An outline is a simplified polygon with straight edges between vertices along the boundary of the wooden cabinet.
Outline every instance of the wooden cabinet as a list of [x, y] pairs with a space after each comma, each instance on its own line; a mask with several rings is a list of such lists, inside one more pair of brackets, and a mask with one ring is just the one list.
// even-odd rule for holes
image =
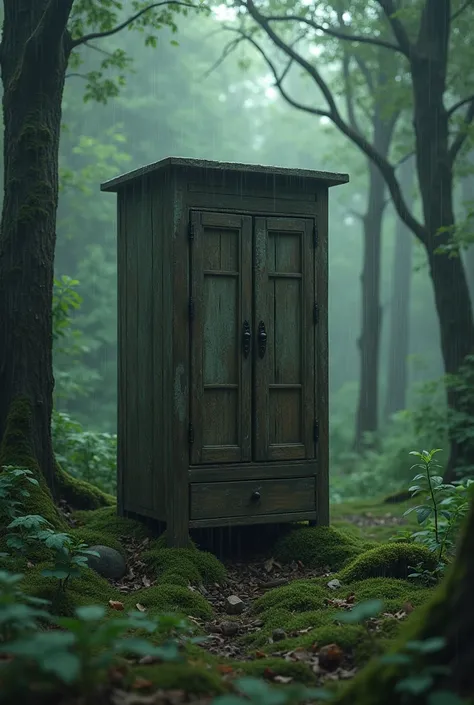
[[169, 158], [106, 182], [101, 189], [118, 193], [118, 505], [120, 513], [154, 518], [166, 522], [169, 545], [185, 545], [189, 528], [235, 524], [307, 520], [326, 524], [329, 518], [328, 479], [327, 206], [329, 186], [348, 182], [348, 175], [279, 168]]

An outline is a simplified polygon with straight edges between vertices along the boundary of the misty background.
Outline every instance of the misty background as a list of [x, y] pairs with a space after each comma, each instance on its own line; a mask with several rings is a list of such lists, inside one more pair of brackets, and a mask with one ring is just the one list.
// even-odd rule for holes
[[[229, 40], [216, 19], [195, 16], [179, 20], [179, 32], [174, 36], [166, 26], [160, 32], [156, 48], [146, 47], [138, 34], [125, 31], [100, 43], [100, 52], [122, 48], [133, 57], [133, 73], [128, 73], [120, 95], [104, 104], [83, 101], [84, 83], [81, 74], [93, 69], [99, 50], [85, 50], [82, 69], [68, 73], [63, 103], [63, 127], [60, 151], [60, 192], [55, 269], [57, 280], [67, 276], [56, 295], [73, 306], [73, 321], [66, 334], [55, 346], [55, 408], [64, 415], [56, 420], [56, 435], [60, 424], [80, 424], [86, 432], [110, 435], [116, 432], [117, 281], [116, 272], [116, 195], [100, 193], [99, 184], [113, 176], [172, 155], [216, 160], [246, 162], [350, 173], [350, 184], [330, 191], [329, 240], [330, 424], [332, 500], [401, 488], [412, 475], [408, 452], [423, 445], [443, 448], [444, 391], [439, 381], [443, 373], [438, 324], [424, 250], [412, 234], [401, 227], [388, 196], [383, 216], [381, 262], [381, 348], [378, 380], [378, 428], [363, 455], [354, 452], [360, 369], [358, 341], [361, 331], [361, 274], [363, 262], [363, 215], [366, 205], [369, 174], [367, 160], [328, 120], [300, 112], [285, 103], [272, 86], [272, 78], [260, 57], [248, 46], [244, 46], [211, 71]], [[407, 327], [406, 384], [401, 380], [406, 404], [396, 414], [391, 414], [389, 383], [391, 354], [398, 339], [389, 333], [401, 310], [396, 297], [409, 291]], [[409, 262], [409, 286], [395, 287], [395, 242], [405, 237], [404, 259]], [[412, 167], [408, 164], [399, 175], [406, 193], [413, 199], [415, 213], [421, 212]], [[325, 76], [338, 81], [339, 63], [326, 63]], [[462, 213], [466, 180], [461, 178], [457, 187], [458, 209]], [[305, 84], [294, 88], [304, 93]]]

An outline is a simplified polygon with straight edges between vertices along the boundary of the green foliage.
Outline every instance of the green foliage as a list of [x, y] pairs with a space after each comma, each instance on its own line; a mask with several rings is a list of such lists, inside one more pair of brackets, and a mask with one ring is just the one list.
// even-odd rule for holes
[[375, 577], [407, 578], [411, 567], [419, 564], [428, 569], [433, 569], [436, 564], [436, 560], [428, 549], [424, 546], [407, 543], [395, 543], [391, 544], [382, 544], [361, 554], [339, 572], [339, 577], [346, 582]]
[[233, 684], [237, 694], [222, 695], [213, 699], [212, 705], [243, 705], [250, 703], [257, 705], [296, 705], [316, 698], [322, 701], [329, 701], [332, 697], [330, 692], [322, 688], [309, 688], [299, 685], [293, 685], [282, 689], [278, 689], [257, 678], [247, 676], [235, 680]]
[[441, 475], [431, 474], [441, 467], [435, 462], [434, 457], [441, 449], [434, 449], [430, 451], [411, 451], [411, 455], [418, 457], [420, 461], [412, 466], [411, 471], [415, 468], [423, 470], [412, 479], [412, 485], [409, 489], [413, 497], [417, 496], [422, 493], [427, 492], [425, 503], [414, 506], [405, 511], [404, 516], [416, 512], [418, 522], [422, 529], [417, 531], [403, 531], [404, 538], [423, 544], [436, 556], [436, 563], [431, 571], [417, 563], [416, 570], [410, 577], [434, 581], [443, 574], [447, 564], [454, 554], [456, 538], [462, 523], [468, 512], [471, 498], [474, 497], [474, 480], [467, 480], [453, 484], [443, 483]]
[[66, 467], [71, 475], [94, 485], [106, 493], [115, 494], [116, 490], [116, 465], [117, 435], [104, 432], [85, 431], [80, 423], [72, 420], [68, 414], [61, 412], [54, 412], [52, 420], [52, 431], [53, 445], [56, 457], [61, 466]]
[[14, 519], [23, 503], [24, 498], [29, 497], [30, 494], [24, 485], [26, 481], [37, 487], [39, 482], [34, 478], [32, 471], [27, 468], [21, 468], [13, 466], [2, 466], [0, 474], [0, 518]]
[[220, 583], [225, 579], [226, 573], [224, 566], [212, 554], [192, 548], [186, 549], [153, 548], [143, 553], [142, 560], [149, 567], [162, 583], [183, 584], [183, 578], [185, 587], [190, 583], [195, 584]]
[[[150, 656], [166, 662], [178, 662], [184, 659], [179, 650], [179, 642], [183, 640], [194, 641], [189, 625], [180, 618], [170, 615], [158, 616], [152, 619], [140, 612], [132, 612], [126, 617], [105, 620], [106, 610], [101, 606], [85, 606], [77, 608], [73, 617], [54, 618], [47, 608], [47, 601], [25, 596], [18, 588], [23, 576], [2, 572], [0, 576], [0, 654], [8, 655], [8, 660], [1, 662], [0, 669], [3, 688], [16, 693], [28, 689], [32, 681], [52, 688], [78, 686], [83, 694], [87, 694], [101, 682], [107, 669], [121, 656]], [[144, 638], [130, 635], [132, 630], [159, 635], [160, 642], [159, 646]], [[40, 626], [44, 622], [49, 622], [61, 630], [41, 631]]]

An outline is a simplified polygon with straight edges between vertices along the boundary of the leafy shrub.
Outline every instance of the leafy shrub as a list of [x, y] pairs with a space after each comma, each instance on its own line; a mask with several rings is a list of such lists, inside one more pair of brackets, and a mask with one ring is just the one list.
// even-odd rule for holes
[[85, 431], [79, 422], [72, 420], [68, 414], [60, 412], [54, 412], [52, 422], [52, 433], [54, 450], [58, 461], [71, 475], [94, 485], [103, 491], [112, 494], [116, 494], [116, 465], [117, 435], [101, 432]]

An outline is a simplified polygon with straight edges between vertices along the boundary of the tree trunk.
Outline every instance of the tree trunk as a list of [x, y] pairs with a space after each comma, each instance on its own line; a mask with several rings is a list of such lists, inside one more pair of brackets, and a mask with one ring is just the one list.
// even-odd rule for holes
[[[445, 87], [446, 58], [441, 50], [435, 55], [421, 53], [411, 59], [414, 102], [414, 121], [417, 145], [417, 166], [426, 230], [426, 248], [440, 327], [441, 345], [445, 374], [456, 374], [466, 357], [474, 352], [474, 322], [466, 276], [461, 258], [452, 258], [436, 252], [437, 248], [448, 243], [451, 236], [450, 230], [455, 222], [453, 204], [453, 177], [452, 160], [449, 149], [448, 115], [443, 102]], [[450, 440], [450, 456], [444, 479], [445, 483], [454, 479], [456, 465], [467, 461], [468, 444], [461, 443], [453, 436]], [[448, 406], [455, 410], [459, 408], [458, 393], [448, 388], [447, 393]], [[449, 31], [449, 27], [441, 27], [440, 32]], [[440, 228], [446, 229], [440, 234]]]
[[30, 436], [28, 440], [32, 456], [38, 463], [50, 487], [54, 491], [54, 462], [50, 430], [53, 388], [52, 359], [52, 303], [56, 215], [58, 196], [58, 154], [61, 118], [61, 105], [67, 60], [65, 45], [65, 27], [70, 8], [66, 11], [67, 1], [53, 10], [50, 0], [4, 0], [5, 11], [1, 52], [1, 71], [4, 90], [3, 100], [4, 132], [4, 195], [0, 239], [0, 427], [0, 439], [4, 437], [8, 416], [17, 401], [26, 402], [31, 411]]
[[[360, 385], [354, 442], [353, 447], [356, 452], [360, 452], [374, 444], [374, 435], [378, 429], [378, 379], [381, 326], [380, 287], [380, 259], [382, 226], [385, 207], [385, 183], [376, 165], [369, 159], [368, 163], [369, 175], [369, 186], [367, 210], [363, 220], [364, 231], [363, 270], [361, 278], [362, 310], [362, 320], [361, 333], [358, 343], [360, 354]], [[386, 123], [381, 118], [377, 107], [374, 116], [374, 146], [385, 158], [388, 153], [395, 123]]]
[[[385, 422], [398, 411], [405, 409], [408, 380], [407, 358], [409, 353], [409, 326], [410, 294], [412, 274], [412, 246], [413, 234], [396, 214], [395, 238], [392, 283], [388, 361], [388, 376], [384, 412]], [[400, 166], [400, 181], [408, 208], [412, 210], [413, 202], [414, 160], [410, 158]]]
[[[462, 194], [463, 206], [465, 213], [465, 218], [474, 208], [474, 175], [472, 172], [462, 180]], [[463, 259], [467, 277], [472, 306], [474, 310], [474, 244], [471, 244], [463, 254]], [[474, 170], [474, 151], [471, 151], [467, 159]], [[474, 220], [471, 219], [471, 223], [474, 223]]]

